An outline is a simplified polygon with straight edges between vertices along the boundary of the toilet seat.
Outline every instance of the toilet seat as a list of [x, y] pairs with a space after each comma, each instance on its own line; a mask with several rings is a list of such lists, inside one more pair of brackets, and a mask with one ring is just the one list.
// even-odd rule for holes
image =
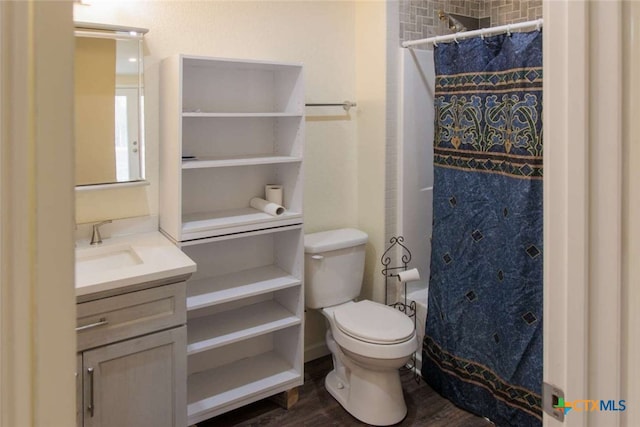
[[333, 311], [333, 315], [336, 327], [342, 332], [351, 337], [367, 343], [382, 345], [391, 345], [406, 342], [415, 336], [414, 325], [408, 316], [391, 307], [371, 301], [364, 300], [354, 303], [348, 304], [338, 307]]

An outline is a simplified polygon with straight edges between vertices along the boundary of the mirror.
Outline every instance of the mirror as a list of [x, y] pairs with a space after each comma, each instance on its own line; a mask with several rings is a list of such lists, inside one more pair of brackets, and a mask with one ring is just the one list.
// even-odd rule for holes
[[147, 29], [117, 27], [107, 25], [76, 23], [75, 38], [75, 114], [76, 186], [89, 186], [93, 185], [143, 181], [145, 176], [144, 159], [144, 115], [142, 39]]

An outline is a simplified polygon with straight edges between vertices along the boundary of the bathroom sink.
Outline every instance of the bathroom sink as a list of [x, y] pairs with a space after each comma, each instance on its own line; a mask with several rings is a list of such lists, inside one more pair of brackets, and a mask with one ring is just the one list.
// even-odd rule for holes
[[130, 245], [125, 244], [123, 245], [112, 245], [100, 247], [92, 247], [76, 251], [76, 275], [81, 276], [98, 273], [101, 271], [117, 269], [137, 265], [143, 262], [136, 252]]
[[91, 246], [88, 239], [81, 239], [76, 241], [75, 258], [75, 284], [77, 301], [85, 300], [98, 293], [114, 293], [122, 291], [126, 288], [139, 286], [153, 282], [158, 283], [168, 279], [177, 277], [183, 280], [196, 270], [196, 264], [170, 241], [157, 231], [144, 233], [115, 236], [104, 239], [102, 244], [97, 246]]

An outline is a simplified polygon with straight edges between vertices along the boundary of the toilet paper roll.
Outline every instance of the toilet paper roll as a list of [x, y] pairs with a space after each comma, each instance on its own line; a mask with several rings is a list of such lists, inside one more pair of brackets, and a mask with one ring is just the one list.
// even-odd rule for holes
[[255, 209], [260, 210], [270, 215], [275, 216], [279, 216], [283, 214], [285, 210], [283, 206], [276, 204], [260, 198], [255, 197], [250, 200], [250, 206]]
[[272, 185], [270, 184], [265, 186], [265, 199], [268, 201], [283, 206], [283, 185]]
[[398, 273], [398, 278], [400, 282], [404, 282], [420, 280], [420, 275], [418, 269], [414, 268]]

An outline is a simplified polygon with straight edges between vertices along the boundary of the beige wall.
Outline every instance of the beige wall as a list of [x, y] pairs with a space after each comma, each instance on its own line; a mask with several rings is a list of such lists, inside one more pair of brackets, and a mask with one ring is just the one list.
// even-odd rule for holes
[[15, 2], [0, 2], [0, 139], [0, 154], [2, 174], [0, 181], [0, 374], [0, 427], [28, 426], [75, 426], [75, 303], [73, 245], [73, 32], [71, 1], [44, 2], [32, 0]]
[[[163, 58], [178, 53], [223, 57], [299, 62], [304, 63], [306, 100], [317, 103], [355, 100], [359, 106], [346, 115], [341, 108], [308, 108], [306, 124], [304, 208], [306, 233], [341, 227], [358, 227], [369, 233], [372, 243], [368, 246], [364, 293], [367, 297], [383, 295], [382, 289], [373, 291], [381, 282], [378, 265], [384, 233], [384, 138], [385, 42], [386, 30], [384, 2], [318, 1], [134, 1], [93, 0], [90, 6], [76, 5], [75, 20], [150, 28], [144, 42], [147, 163], [147, 177], [151, 186], [77, 194], [77, 219], [79, 223], [105, 219], [158, 213], [159, 75], [159, 63]], [[316, 313], [307, 313], [306, 340], [308, 346], [324, 343], [324, 320]]]
[[356, 1], [356, 91], [359, 107], [357, 111], [358, 117], [357, 151], [358, 173], [358, 227], [368, 233], [370, 243], [367, 247], [363, 297], [380, 301], [384, 301], [383, 278], [380, 272], [380, 257], [384, 251], [385, 227], [385, 197], [386, 109], [386, 7], [385, 2], [363, 1]]
[[[77, 211], [78, 223], [108, 218], [158, 213], [158, 186], [159, 102], [158, 83], [159, 63], [163, 58], [178, 53], [212, 56], [300, 62], [305, 63], [306, 99], [313, 102], [355, 99], [354, 3], [348, 2], [319, 1], [307, 2], [251, 1], [244, 2], [208, 1], [182, 2], [164, 1], [97, 1], [88, 6], [77, 5], [75, 9], [75, 20], [145, 27], [151, 29], [145, 38], [145, 86], [146, 108], [147, 178], [152, 184], [148, 187], [83, 195]], [[342, 114], [340, 109], [322, 110], [308, 109], [305, 162], [305, 214], [306, 230], [310, 232], [340, 226], [357, 226], [356, 124], [354, 119]], [[101, 213], [88, 211], [94, 199], [106, 208]], [[123, 193], [132, 194], [125, 197], [134, 203], [124, 203], [119, 199]], [[325, 121], [326, 115], [335, 116]]]
[[116, 83], [115, 75], [116, 49], [116, 40], [79, 37], [75, 38], [75, 101], [76, 185], [116, 182], [115, 152], [114, 148], [115, 130], [114, 126], [115, 116], [114, 102]]

